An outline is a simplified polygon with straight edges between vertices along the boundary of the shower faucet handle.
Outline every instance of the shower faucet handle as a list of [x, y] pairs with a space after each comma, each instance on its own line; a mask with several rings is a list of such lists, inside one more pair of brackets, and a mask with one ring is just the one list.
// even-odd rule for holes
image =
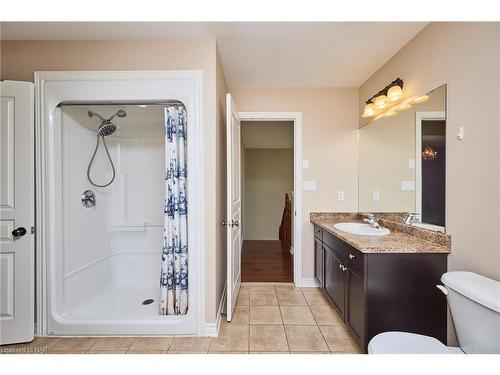
[[96, 205], [96, 201], [95, 194], [92, 190], [86, 190], [82, 195], [81, 202], [82, 200], [82, 205], [87, 208], [90, 208], [95, 206]]

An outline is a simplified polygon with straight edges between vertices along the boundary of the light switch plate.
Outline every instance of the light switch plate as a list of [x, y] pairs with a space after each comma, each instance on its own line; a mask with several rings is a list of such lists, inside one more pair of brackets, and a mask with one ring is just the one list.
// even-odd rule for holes
[[313, 191], [317, 190], [317, 186], [316, 181], [303, 181], [303, 190], [306, 191]]
[[408, 162], [408, 168], [411, 169], [415, 169], [415, 159], [409, 159]]
[[372, 197], [373, 201], [379, 201], [380, 199], [380, 195], [379, 191], [375, 190], [372, 193]]
[[415, 189], [415, 181], [401, 181], [401, 191], [414, 191]]
[[337, 200], [339, 201], [343, 201], [344, 199], [344, 195], [345, 197], [344, 191], [337, 191]]
[[308, 169], [309, 167], [309, 160], [307, 159], [303, 159], [302, 163], [303, 165], [303, 169]]

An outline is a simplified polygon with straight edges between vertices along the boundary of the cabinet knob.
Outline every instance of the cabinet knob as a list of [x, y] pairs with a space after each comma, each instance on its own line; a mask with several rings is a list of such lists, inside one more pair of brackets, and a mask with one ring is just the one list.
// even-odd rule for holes
[[351, 254], [349, 254], [349, 259], [354, 259], [355, 257], [355, 255]]
[[347, 267], [342, 266], [342, 271], [345, 271], [343, 272], [347, 271]]

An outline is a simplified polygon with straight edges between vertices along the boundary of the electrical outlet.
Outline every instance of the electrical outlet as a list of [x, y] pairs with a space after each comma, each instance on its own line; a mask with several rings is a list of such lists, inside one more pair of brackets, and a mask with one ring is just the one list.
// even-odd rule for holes
[[415, 169], [415, 159], [409, 159], [408, 162], [408, 168], [411, 169]]
[[344, 191], [337, 191], [337, 200], [339, 201], [343, 201], [344, 199], [344, 195], [345, 197]]
[[302, 163], [303, 165], [303, 169], [308, 169], [309, 167], [309, 160], [307, 159], [303, 159]]
[[415, 181], [401, 181], [401, 191], [414, 191], [415, 189]]
[[372, 193], [372, 197], [373, 201], [379, 201], [380, 199], [380, 195], [379, 191], [374, 190]]
[[317, 186], [316, 181], [303, 181], [303, 190], [306, 191], [313, 191], [317, 190]]

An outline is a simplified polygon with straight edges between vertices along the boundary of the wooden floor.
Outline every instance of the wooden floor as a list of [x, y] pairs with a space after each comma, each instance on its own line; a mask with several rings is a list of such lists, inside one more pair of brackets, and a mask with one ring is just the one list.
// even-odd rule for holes
[[279, 240], [274, 241], [270, 240], [243, 240], [242, 257], [242, 271], [241, 282], [293, 282], [293, 263], [292, 256], [288, 249], [283, 249]]

